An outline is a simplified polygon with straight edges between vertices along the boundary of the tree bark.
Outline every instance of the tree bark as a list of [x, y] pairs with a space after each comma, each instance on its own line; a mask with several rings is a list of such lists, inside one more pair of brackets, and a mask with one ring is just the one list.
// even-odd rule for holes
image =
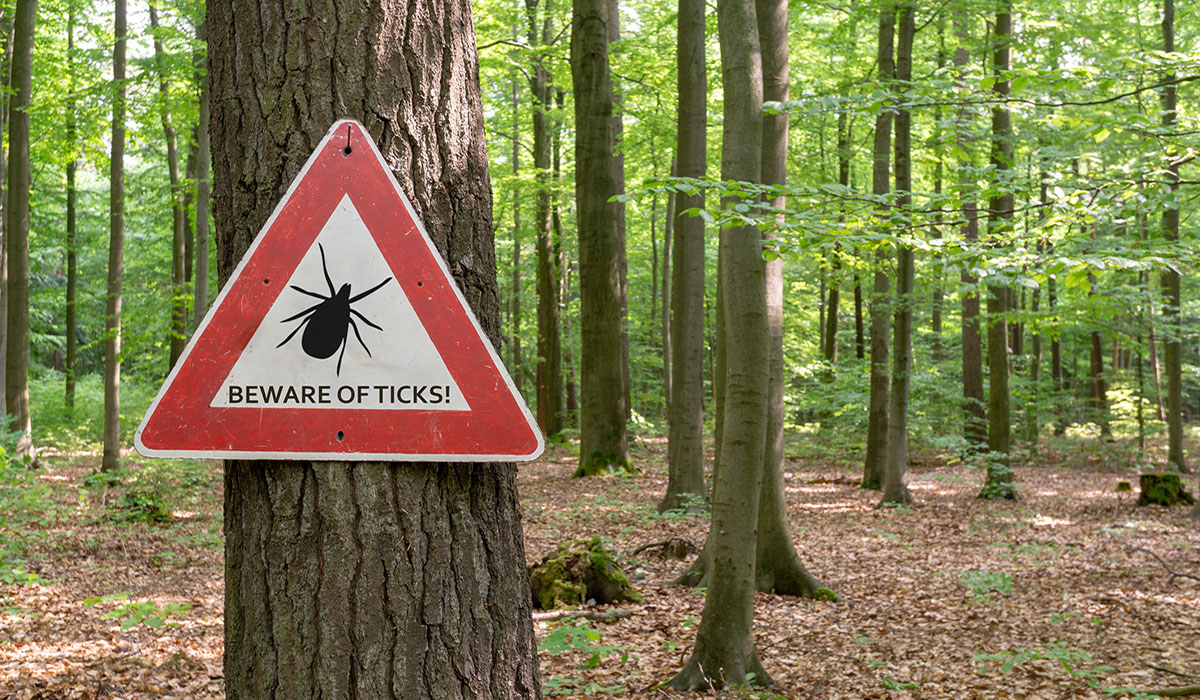
[[[976, 288], [979, 280], [970, 270], [970, 264], [963, 266], [960, 279], [964, 288], [961, 297], [962, 374], [963, 396], [963, 436], [969, 447], [979, 450], [986, 442], [987, 425], [983, 388], [982, 340], [979, 317], [980, 313], [979, 293]], [[974, 176], [968, 172], [973, 162], [967, 152], [970, 147], [970, 112], [964, 104], [958, 110], [956, 117], [956, 144], [960, 153], [958, 165], [961, 171], [960, 180], [968, 193], [972, 190]], [[966, 46], [969, 39], [967, 24], [968, 18], [965, 9], [957, 12], [952, 22], [957, 44], [953, 61], [957, 71], [956, 85], [965, 86], [967, 68], [971, 57]], [[962, 201], [961, 210], [964, 221], [962, 234], [968, 251], [975, 246], [978, 239], [978, 214], [975, 202], [968, 197]]]
[[[671, 321], [672, 383], [669, 413], [667, 492], [658, 506], [660, 512], [702, 502], [706, 494], [703, 441], [704, 389], [703, 363], [705, 271], [705, 227], [703, 218], [672, 214], [677, 217], [674, 225], [674, 260], [672, 266]], [[705, 66], [705, 0], [679, 0], [677, 35], [678, 96], [677, 173], [680, 177], [698, 178], [704, 176], [706, 167], [707, 85]], [[675, 212], [704, 207], [703, 189], [693, 193], [681, 192], [676, 195]]]
[[857, 273], [854, 278], [854, 306], [855, 328], [855, 344], [856, 358], [860, 360], [864, 359], [865, 355], [865, 345], [863, 315], [863, 299], [861, 282]]
[[64, 403], [68, 416], [73, 416], [76, 391], [78, 262], [77, 249], [77, 202], [76, 177], [78, 164], [77, 145], [77, 126], [75, 85], [74, 38], [76, 19], [74, 3], [68, 5], [67, 40], [67, 55], [69, 90], [66, 108], [66, 122], [67, 140], [71, 153], [66, 168], [66, 252], [67, 272], [66, 295], [66, 342]]
[[[711, 574], [695, 645], [685, 667], [671, 682], [672, 687], [683, 690], [697, 690], [745, 684], [749, 672], [758, 686], [772, 682], [758, 660], [753, 637], [755, 570], [755, 535], [765, 443], [768, 397], [769, 329], [760, 233], [753, 225], [723, 228], [720, 247], [725, 326], [719, 331], [737, 342], [727, 342], [726, 414], [721, 459], [714, 490], [712, 523], [707, 547], [711, 552]], [[718, 7], [718, 22], [725, 90], [722, 165], [722, 179], [755, 182], [761, 174], [763, 76], [754, 0], [723, 0]], [[733, 206], [738, 200], [729, 197], [722, 206]]]
[[619, 192], [615, 158], [614, 103], [609, 70], [609, 21], [607, 0], [574, 0], [572, 23], [571, 58], [575, 95], [577, 219], [578, 223], [581, 303], [581, 378], [580, 457], [575, 476], [585, 476], [613, 470], [632, 470], [626, 430], [626, 384], [624, 373], [623, 237], [619, 204], [609, 201]]
[[[882, 503], [909, 504], [912, 500], [907, 483], [907, 416], [911, 383], [914, 280], [914, 252], [909, 245], [897, 244], [897, 282], [893, 337], [893, 366], [888, 419], [887, 454], [884, 476]], [[912, 178], [911, 173], [911, 111], [902, 107], [897, 112], [895, 120], [895, 185], [897, 193], [896, 206], [906, 223], [906, 233], [911, 233]], [[913, 1], [899, 3], [898, 9], [899, 23], [896, 70], [897, 83], [906, 91], [912, 80], [912, 48], [915, 29], [915, 9]]]
[[[225, 466], [226, 594], [225, 685], [229, 700], [303, 697], [370, 698], [535, 698], [540, 696], [514, 466], [498, 464], [333, 463], [230, 461]], [[241, 0], [208, 3], [211, 66], [214, 202], [219, 276], [225, 281], [329, 125], [344, 115], [363, 120], [493, 345], [498, 347], [500, 323], [490, 195], [473, 26], [467, 1], [405, 4], [389, 0], [369, 6], [342, 6], [336, 15], [308, 5], [297, 20], [280, 7]], [[293, 22], [308, 22], [309, 30], [294, 35], [302, 44], [285, 42], [281, 29]]]
[[31, 93], [34, 34], [37, 11], [37, 0], [18, 0], [14, 13], [12, 96], [9, 125], [9, 148], [7, 205], [5, 215], [6, 240], [8, 255], [8, 313], [6, 321], [7, 350], [5, 359], [6, 411], [10, 418], [10, 430], [18, 432], [17, 456], [34, 456], [29, 391], [29, 247], [31, 173], [30, 168], [30, 122], [29, 109]]
[[[668, 192], [665, 207], [663, 242], [663, 260], [660, 284], [662, 301], [659, 318], [662, 356], [663, 407], [668, 416], [670, 407], [672, 386], [671, 337], [670, 333], [671, 325], [671, 299], [670, 288], [672, 276], [672, 268], [674, 263], [672, 241], [675, 227], [674, 214], [677, 210], [675, 192]], [[671, 171], [672, 175], [676, 174], [675, 162], [672, 162]], [[660, 418], [665, 417], [660, 411]]]
[[120, 467], [120, 364], [123, 257], [125, 217], [124, 208], [124, 169], [126, 90], [126, 35], [127, 31], [126, 0], [115, 0], [113, 77], [114, 87], [111, 139], [110, 174], [110, 231], [105, 322], [105, 335], [104, 414], [102, 472], [114, 471]]
[[[980, 494], [984, 498], [1016, 498], [1015, 482], [1009, 462], [1010, 442], [1009, 334], [1005, 314], [1008, 310], [1009, 286], [988, 282], [988, 361], [989, 373], [987, 477]], [[1004, 245], [1004, 240], [1011, 232], [1014, 198], [1006, 178], [1012, 166], [1012, 131], [1010, 115], [1005, 105], [1010, 86], [1006, 76], [1010, 66], [1011, 19], [1011, 0], [1001, 0], [996, 17], [993, 59], [993, 76], [997, 79], [992, 89], [999, 103], [992, 110], [992, 136], [991, 163], [996, 172], [997, 191], [989, 200], [988, 233], [990, 245]]]
[[[888, 360], [890, 293], [890, 282], [887, 271], [888, 263], [885, 248], [881, 246], [875, 251], [873, 292], [869, 304], [870, 326], [870, 390], [867, 439], [862, 487], [881, 490], [887, 458], [889, 383]], [[873, 195], [882, 196], [890, 193], [890, 170], [892, 115], [886, 108], [876, 116], [873, 155]], [[878, 40], [877, 62], [880, 83], [890, 89], [895, 78], [894, 47], [895, 5], [888, 0], [881, 5]], [[889, 207], [880, 204], [881, 217], [886, 218]]]
[[[1154, 296], [1150, 292], [1147, 296], [1148, 314], [1146, 326], [1148, 337], [1148, 358], [1154, 379], [1155, 401], [1156, 414], [1159, 421], [1166, 422], [1166, 411], [1163, 397], [1159, 353], [1157, 348], [1158, 342], [1155, 326]], [[1147, 271], [1143, 276], [1143, 284], [1147, 290], [1151, 289], [1151, 275]]]
[[[195, 218], [193, 323], [197, 328], [207, 311], [208, 303], [209, 251], [209, 224], [211, 205], [211, 160], [210, 121], [211, 114], [209, 77], [206, 60], [196, 74], [200, 84], [196, 153], [197, 191]], [[207, 23], [201, 20], [197, 27], [197, 44], [207, 47]]]
[[[523, 361], [521, 335], [521, 227], [521, 192], [519, 184], [514, 184], [513, 195], [513, 210], [512, 259], [510, 313], [511, 336], [510, 343], [512, 362], [512, 376], [518, 392], [523, 394], [523, 383], [524, 375], [522, 365]], [[512, 173], [515, 183], [518, 177], [520, 168], [519, 115], [520, 110], [518, 72], [514, 70], [512, 80], [511, 106], [512, 110]]]
[[[7, 144], [4, 139], [0, 139], [0, 328], [5, 329], [5, 333], [0, 334], [0, 406], [4, 406], [7, 413], [6, 369], [7, 361], [8, 258], [8, 239], [6, 217], [8, 154]], [[7, 5], [0, 9], [0, 41], [3, 45], [3, 50], [0, 54], [0, 74], [5, 90], [0, 91], [0, 134], [7, 132], [9, 122], [13, 43], [13, 12]]]
[[[559, 286], [555, 269], [550, 185], [551, 177], [551, 142], [546, 111], [550, 104], [549, 74], [539, 54], [532, 67], [530, 88], [533, 98], [534, 163], [538, 185], [536, 211], [537, 238], [536, 243], [536, 283], [538, 298], [538, 352], [536, 378], [537, 416], [539, 425], [546, 436], [555, 436], [563, 430], [562, 393], [563, 389], [560, 338], [560, 315]], [[536, 48], [553, 42], [552, 0], [544, 0], [542, 28], [539, 32], [537, 18], [537, 0], [526, 0], [529, 45]]]
[[[1186, 473], [1191, 471], [1186, 463], [1183, 447], [1182, 337], [1181, 292], [1181, 273], [1175, 268], [1169, 267], [1162, 272], [1164, 302], [1165, 350], [1165, 369], [1167, 376], [1168, 469]], [[1164, 206], [1162, 227], [1166, 241], [1177, 241], [1179, 237], [1180, 217], [1177, 195], [1180, 185], [1178, 155], [1170, 150], [1166, 170], [1166, 188], [1170, 201]], [[1165, 131], [1174, 129], [1177, 117], [1177, 97], [1175, 84], [1167, 84], [1162, 91], [1162, 121]], [[1174, 0], [1163, 0], [1162, 36], [1164, 53], [1174, 52]], [[1163, 78], [1168, 83], [1176, 77], [1172, 71]]]
[[156, 68], [159, 80], [160, 119], [167, 148], [167, 158], [172, 207], [172, 263], [171, 314], [168, 367], [173, 367], [182, 352], [187, 340], [186, 327], [187, 302], [186, 295], [186, 257], [185, 212], [181, 185], [177, 133], [171, 118], [167, 70], [159, 26], [156, 0], [148, 2]]

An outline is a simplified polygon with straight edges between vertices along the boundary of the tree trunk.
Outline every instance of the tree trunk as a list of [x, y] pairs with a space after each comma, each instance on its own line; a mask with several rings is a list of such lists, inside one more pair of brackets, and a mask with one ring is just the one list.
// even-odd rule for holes
[[171, 317], [168, 367], [174, 366], [186, 343], [186, 258], [185, 213], [181, 185], [177, 133], [170, 116], [169, 103], [168, 75], [160, 33], [156, 4], [156, 0], [148, 2], [156, 68], [159, 80], [160, 118], [166, 144], [172, 208], [172, 262]]
[[[1040, 365], [1043, 351], [1041, 333], [1038, 326], [1034, 326], [1031, 333], [1031, 347], [1029, 377], [1032, 389], [1032, 396], [1027, 400], [1025, 412], [1026, 418], [1025, 440], [1035, 450], [1038, 441], [1040, 430]], [[1031, 301], [1031, 310], [1036, 318], [1040, 309], [1040, 287], [1033, 291]], [[1044, 195], [1040, 201], [1046, 202]]]
[[[630, 358], [628, 318], [628, 276], [626, 252], [627, 242], [626, 209], [624, 202], [618, 201], [611, 204], [616, 213], [617, 220], [620, 284], [620, 336], [622, 359], [622, 374], [624, 397], [624, 409], [626, 422], [632, 418], [632, 388]], [[623, 114], [621, 110], [622, 99], [619, 86], [612, 79], [609, 66], [612, 50], [609, 45], [605, 66], [609, 76], [612, 107], [613, 138], [612, 160], [615, 194], [625, 194], [625, 177], [623, 139]], [[606, 0], [607, 26], [607, 40], [610, 45], [620, 40], [620, 25], [619, 0]]]
[[[675, 228], [674, 215], [677, 210], [675, 192], [667, 192], [666, 209], [664, 220], [663, 259], [662, 272], [660, 281], [662, 302], [659, 321], [661, 334], [663, 397], [663, 405], [665, 412], [669, 415], [673, 379], [671, 355], [672, 350], [671, 339], [671, 298], [670, 288], [674, 263], [672, 241]], [[671, 167], [672, 176], [677, 173], [674, 161]]]
[[[1162, 273], [1164, 302], [1165, 350], [1165, 369], [1167, 376], [1168, 469], [1186, 473], [1192, 471], [1186, 464], [1183, 447], [1183, 401], [1181, 364], [1183, 323], [1181, 312], [1181, 274], [1176, 268], [1168, 267]], [[1180, 184], [1178, 156], [1174, 151], [1169, 151], [1166, 172], [1166, 187], [1170, 200], [1163, 210], [1163, 232], [1167, 241], [1177, 241], [1179, 237], [1180, 219], [1179, 206], [1176, 197]], [[1170, 132], [1174, 127], [1177, 116], [1176, 85], [1168, 84], [1162, 90], [1163, 130]], [[1174, 0], [1163, 0], [1162, 36], [1164, 53], [1174, 52]], [[1174, 81], [1176, 75], [1169, 71], [1164, 82]]]
[[[565, 390], [564, 425], [578, 426], [575, 372], [572, 346], [573, 346], [569, 314], [564, 313], [561, 317], [562, 321], [562, 338], [566, 341], [561, 343]], [[572, 296], [570, 280], [571, 267], [567, 243], [564, 237], [560, 203], [556, 196], [553, 209], [553, 222], [556, 247], [558, 254], [558, 277], [560, 281], [559, 297], [564, 308], [569, 308]], [[559, 118], [555, 120], [553, 139], [553, 163], [554, 181], [561, 186], [561, 139], [563, 119]], [[555, 103], [560, 114], [564, 111], [565, 92], [562, 88], [555, 88]]]
[[[523, 381], [521, 335], [521, 307], [520, 303], [521, 289], [521, 192], [519, 184], [514, 184], [513, 195], [513, 210], [512, 259], [510, 313], [511, 338], [510, 343], [512, 362], [512, 377], [518, 393], [523, 393]], [[512, 110], [512, 173], [515, 183], [519, 183], [518, 179], [520, 166], [519, 117], [520, 109], [517, 71], [514, 70], [512, 80], [511, 104]]]
[[[669, 420], [667, 492], [658, 506], [660, 512], [699, 503], [705, 496], [703, 433], [704, 387], [703, 361], [705, 272], [705, 226], [702, 217], [675, 215], [671, 303], [673, 320], [671, 324], [672, 380]], [[678, 98], [677, 173], [680, 177], [704, 177], [706, 165], [706, 134], [707, 84], [705, 68], [705, 5], [703, 0], [679, 0], [677, 32]], [[675, 212], [704, 207], [703, 189], [693, 194], [681, 192], [676, 195]]]
[[[888, 375], [889, 309], [890, 281], [886, 270], [888, 263], [885, 248], [881, 246], [875, 251], [873, 293], [869, 304], [871, 365], [867, 444], [865, 454], [863, 488], [881, 489], [887, 456], [888, 412]], [[881, 110], [876, 117], [873, 156], [873, 194], [879, 196], [889, 194], [892, 116], [890, 110]], [[877, 59], [880, 83], [887, 88], [891, 87], [895, 77], [893, 50], [895, 22], [895, 5], [889, 0], [881, 5]], [[881, 219], [887, 216], [887, 207], [881, 205]]]
[[120, 361], [123, 259], [125, 215], [124, 210], [124, 169], [126, 90], [126, 35], [127, 31], [126, 0], [115, 0], [113, 73], [114, 93], [112, 117], [110, 170], [110, 231], [105, 322], [104, 417], [102, 471], [114, 471], [120, 467]]
[[1055, 397], [1054, 405], [1055, 421], [1054, 434], [1060, 436], [1065, 434], [1066, 423], [1062, 415], [1062, 405], [1064, 389], [1064, 378], [1061, 347], [1061, 340], [1058, 332], [1057, 301], [1056, 277], [1050, 274], [1047, 286], [1047, 301], [1055, 331], [1051, 338], [1051, 373], [1052, 387]]
[[[533, 97], [534, 162], [538, 184], [536, 210], [537, 237], [536, 242], [537, 267], [536, 280], [538, 299], [538, 352], [536, 378], [537, 416], [539, 425], [546, 436], [554, 436], [562, 432], [562, 393], [563, 389], [560, 338], [560, 305], [554, 255], [551, 198], [551, 142], [546, 111], [550, 104], [550, 89], [547, 71], [539, 55], [532, 68], [530, 87]], [[537, 24], [537, 0], [526, 0], [529, 44], [537, 48], [553, 41], [551, 17], [554, 8], [551, 0], [544, 1], [542, 27], [540, 33]]]
[[[754, 683], [765, 686], [771, 682], [758, 660], [753, 637], [755, 570], [755, 534], [765, 443], [768, 396], [769, 330], [760, 234], [754, 226], [726, 227], [721, 233], [721, 286], [726, 307], [723, 334], [737, 342], [727, 342], [726, 416], [720, 463], [715, 482], [712, 521], [708, 545], [712, 558], [704, 611], [692, 652], [683, 670], [670, 682], [672, 687], [683, 690], [698, 690], [745, 684], [747, 673], [754, 673]], [[722, 179], [757, 182], [761, 171], [763, 77], [754, 0], [728, 0], [717, 7], [725, 91], [722, 166]], [[738, 200], [729, 197], [722, 206], [733, 206]]]
[[7, 350], [5, 359], [6, 411], [11, 421], [9, 429], [19, 433], [16, 455], [34, 457], [31, 426], [29, 379], [29, 246], [31, 173], [30, 168], [30, 117], [28, 111], [32, 89], [32, 70], [35, 23], [37, 14], [37, 0], [17, 0], [14, 12], [14, 31], [12, 65], [12, 97], [9, 125], [9, 148], [7, 205], [5, 215], [6, 242], [8, 254], [8, 313], [6, 321]]
[[1101, 335], [1098, 330], [1093, 330], [1090, 334], [1090, 347], [1091, 351], [1089, 373], [1091, 396], [1091, 408], [1096, 422], [1100, 429], [1102, 437], [1111, 439], [1112, 435], [1108, 417], [1107, 389], [1104, 374], [1104, 359]]
[[[969, 447], [979, 449], [986, 443], [987, 423], [983, 392], [982, 341], [979, 317], [980, 311], [979, 295], [977, 290], [978, 278], [971, 273], [968, 264], [963, 266], [960, 279], [964, 289], [961, 299], [962, 374], [963, 396], [963, 436]], [[959, 180], [969, 193], [973, 188], [974, 175], [969, 172], [973, 162], [967, 152], [970, 147], [970, 110], [963, 104], [956, 114], [956, 146], [960, 154], [958, 163], [961, 173]], [[957, 71], [956, 84], [964, 87], [970, 55], [966, 45], [969, 39], [967, 25], [968, 17], [964, 9], [954, 15], [953, 26], [957, 44], [953, 61]], [[961, 207], [964, 223], [962, 232], [967, 250], [974, 248], [978, 239], [978, 214], [975, 202], [969, 198], [964, 198]]]
[[[765, 292], [768, 332], [768, 376], [765, 443], [758, 516], [756, 569], [756, 589], [763, 592], [812, 597], [819, 585], [802, 564], [793, 544], [788, 523], [783, 470], [785, 439], [784, 423], [783, 276], [783, 257], [779, 256], [765, 263]], [[757, 0], [756, 11], [761, 52], [764, 101], [786, 102], [789, 98], [788, 43], [788, 0]], [[774, 114], [762, 116], [761, 181], [764, 185], [786, 185], [788, 147], [788, 114]], [[770, 201], [772, 207], [782, 211], [786, 204], [782, 195]], [[763, 245], [773, 245], [776, 235], [766, 233]]]
[[581, 382], [580, 457], [575, 476], [585, 476], [613, 470], [632, 470], [626, 431], [626, 382], [624, 376], [623, 270], [623, 240], [620, 205], [609, 200], [619, 193], [615, 158], [614, 109], [608, 62], [609, 19], [607, 0], [575, 0], [573, 9], [571, 59], [575, 95], [577, 219], [578, 223], [581, 305]]
[[[209, 221], [211, 205], [211, 145], [209, 129], [211, 112], [209, 79], [207, 67], [205, 63], [198, 75], [200, 86], [196, 152], [197, 191], [195, 221], [193, 323], [197, 327], [207, 312], [208, 302], [209, 253]], [[207, 45], [206, 22], [200, 21], [197, 28], [197, 42], [203, 46]]]
[[[1146, 326], [1148, 335], [1148, 358], [1154, 379], [1155, 400], [1156, 414], [1159, 421], [1166, 422], [1166, 413], [1162, 390], [1160, 362], [1157, 348], [1158, 342], [1155, 326], [1154, 295], [1148, 292], [1147, 297], [1148, 313]], [[1150, 273], [1146, 271], [1143, 275], [1143, 285], [1146, 290], [1151, 290], [1151, 278]]]
[[[6, 372], [7, 359], [8, 257], [8, 240], [6, 218], [6, 191], [8, 154], [7, 145], [4, 139], [0, 137], [0, 328], [5, 329], [5, 333], [0, 334], [0, 406], [4, 406], [7, 412]], [[0, 76], [3, 80], [4, 91], [0, 91], [0, 134], [6, 133], [8, 127], [12, 65], [13, 39], [13, 13], [6, 4], [0, 8], [0, 41], [3, 45], [3, 50], [0, 54]]]
[[66, 113], [67, 141], [71, 154], [66, 167], [66, 250], [67, 272], [66, 295], [66, 345], [64, 403], [68, 416], [73, 416], [76, 391], [77, 328], [77, 294], [78, 272], [76, 203], [77, 205], [76, 176], [78, 164], [77, 147], [77, 126], [75, 86], [74, 37], [76, 19], [74, 4], [68, 4], [67, 43], [68, 78], [70, 83]]
[[[836, 365], [838, 350], [838, 321], [840, 297], [840, 255], [835, 249], [831, 254], [831, 274], [824, 331], [822, 335], [822, 353], [825, 360], [831, 365]], [[850, 165], [852, 134], [848, 113], [844, 110], [838, 113], [837, 138], [839, 184], [848, 189], [850, 184]]]
[[857, 273], [854, 277], [854, 292], [855, 344], [856, 358], [860, 360], [865, 358], [865, 344], [863, 314], [863, 299], [861, 282]]
[[[909, 504], [912, 500], [907, 483], [907, 416], [911, 383], [914, 280], [914, 252], [909, 245], [897, 245], [897, 286], [893, 336], [894, 358], [888, 418], [887, 455], [884, 478], [882, 503]], [[911, 113], [906, 107], [897, 111], [895, 122], [895, 186], [898, 194], [896, 202], [897, 209], [907, 222], [906, 234], [911, 232], [912, 179], [911, 174]], [[912, 80], [912, 48], [915, 29], [915, 4], [909, 0], [898, 5], [899, 23], [896, 71], [897, 83], [906, 89]]]
[[[225, 470], [226, 598], [225, 685], [229, 700], [296, 697], [427, 698], [535, 698], [540, 696], [514, 466], [498, 464], [333, 463], [229, 461]], [[304, 34], [305, 50], [298, 54], [274, 32], [284, 20], [282, 11], [241, 0], [209, 3], [215, 216], [219, 275], [224, 282], [329, 125], [344, 115], [362, 118], [493, 345], [498, 347], [500, 323], [490, 196], [473, 28], [469, 5], [462, 0], [413, 6], [389, 0], [372, 6], [342, 6], [336, 18], [310, 6], [304, 15], [331, 21]], [[282, 65], [298, 59], [297, 69], [276, 75], [262, 67]]]
[[[932, 255], [933, 260], [932, 269], [933, 283], [930, 328], [932, 335], [932, 359], [935, 364], [943, 360], [943, 341], [942, 337], [944, 296], [943, 262], [939, 247], [935, 246]], [[934, 196], [939, 197], [943, 191], [943, 170], [944, 164], [942, 144], [942, 107], [939, 103], [934, 109], [933, 118], [933, 136], [932, 140], [936, 158], [934, 177]], [[939, 12], [937, 29], [938, 43], [936, 62], [940, 72], [945, 65], [944, 14]], [[931, 229], [931, 239], [939, 242], [942, 238], [942, 217], [939, 213], [934, 215], [934, 223]]]
[[[988, 362], [989, 374], [987, 475], [980, 497], [1016, 499], [1016, 489], [1009, 461], [1010, 443], [1010, 406], [1008, 329], [1005, 314], [1008, 310], [1009, 288], [1004, 285], [988, 282]], [[1012, 132], [1010, 116], [1006, 104], [1010, 86], [1006, 77], [1010, 64], [1011, 18], [1011, 0], [1001, 0], [996, 17], [993, 59], [994, 93], [999, 104], [992, 109], [992, 136], [991, 163], [996, 173], [995, 180], [1001, 188], [989, 200], [988, 233], [991, 245], [1001, 245], [1011, 230], [1014, 199], [1006, 180], [1006, 172], [1012, 169]]]

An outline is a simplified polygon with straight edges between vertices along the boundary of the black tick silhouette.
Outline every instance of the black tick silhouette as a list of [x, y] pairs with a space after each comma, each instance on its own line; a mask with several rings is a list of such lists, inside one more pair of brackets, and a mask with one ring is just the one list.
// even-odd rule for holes
[[345, 282], [336, 292], [328, 271], [323, 246], [318, 244], [321, 256], [323, 272], [329, 289], [329, 297], [293, 285], [289, 285], [296, 291], [322, 301], [282, 321], [286, 323], [302, 318], [302, 322], [276, 347], [281, 347], [289, 341], [303, 328], [302, 347], [307, 355], [316, 359], [327, 359], [340, 350], [336, 372], [339, 376], [349, 329], [353, 330], [357, 340], [370, 357], [372, 353], [363, 340], [353, 317], [357, 317], [367, 325], [382, 331], [382, 327], [374, 323], [352, 307], [352, 304], [375, 292], [394, 278], [390, 277], [367, 291], [351, 297], [351, 285]]

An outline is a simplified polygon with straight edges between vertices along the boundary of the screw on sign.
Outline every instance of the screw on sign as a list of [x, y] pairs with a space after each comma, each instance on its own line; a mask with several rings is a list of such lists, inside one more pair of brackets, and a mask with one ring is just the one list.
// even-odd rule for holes
[[301, 329], [305, 329], [301, 340], [302, 348], [307, 355], [316, 359], [327, 359], [340, 349], [336, 374], [340, 374], [348, 333], [351, 328], [360, 344], [370, 357], [370, 350], [365, 343], [352, 316], [356, 316], [368, 325], [382, 331], [382, 327], [374, 323], [350, 306], [376, 291], [392, 280], [391, 276], [367, 291], [350, 298], [351, 283], [345, 283], [336, 291], [328, 271], [323, 246], [318, 243], [325, 280], [329, 289], [329, 297], [304, 289], [296, 285], [289, 285], [297, 291], [322, 301], [280, 322], [287, 323], [303, 317], [303, 321], [276, 347], [281, 347], [294, 337]]

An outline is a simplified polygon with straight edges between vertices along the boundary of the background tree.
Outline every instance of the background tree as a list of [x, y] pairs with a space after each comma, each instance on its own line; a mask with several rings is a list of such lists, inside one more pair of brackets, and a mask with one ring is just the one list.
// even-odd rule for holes
[[124, 233], [125, 221], [124, 198], [125, 120], [126, 96], [126, 51], [127, 31], [126, 0], [115, 0], [114, 22], [113, 89], [110, 172], [110, 229], [105, 316], [104, 417], [102, 471], [110, 472], [119, 468], [121, 443], [120, 413], [122, 278], [124, 263]]

